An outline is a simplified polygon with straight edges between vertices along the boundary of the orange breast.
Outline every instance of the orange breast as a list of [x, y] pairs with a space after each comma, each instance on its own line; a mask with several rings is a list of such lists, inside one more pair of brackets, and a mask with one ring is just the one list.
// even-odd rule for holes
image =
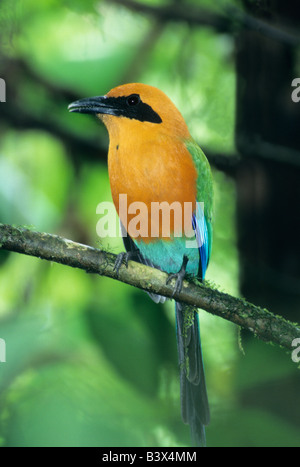
[[190, 154], [181, 140], [153, 132], [153, 125], [150, 129], [139, 125], [139, 129], [135, 133], [136, 137], [132, 137], [132, 131], [128, 134], [124, 132], [110, 132], [110, 143], [108, 163], [110, 181], [113, 200], [120, 218], [130, 236], [138, 240], [143, 239], [146, 243], [161, 238], [167, 240], [183, 232], [187, 233], [192, 231], [191, 214], [195, 208], [196, 196], [196, 183], [197, 173]]

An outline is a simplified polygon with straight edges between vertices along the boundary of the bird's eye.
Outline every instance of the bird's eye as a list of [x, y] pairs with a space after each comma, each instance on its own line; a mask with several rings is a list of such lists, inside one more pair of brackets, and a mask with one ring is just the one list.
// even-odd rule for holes
[[129, 106], [134, 106], [138, 104], [139, 104], [140, 100], [140, 96], [137, 94], [133, 94], [129, 96], [126, 101]]

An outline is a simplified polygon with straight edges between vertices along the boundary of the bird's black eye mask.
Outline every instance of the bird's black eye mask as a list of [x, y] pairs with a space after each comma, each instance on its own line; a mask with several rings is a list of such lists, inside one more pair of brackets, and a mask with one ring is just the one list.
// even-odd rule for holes
[[143, 102], [138, 94], [132, 94], [128, 96], [111, 97], [103, 96], [82, 99], [73, 103], [69, 106], [69, 110], [72, 112], [98, 114], [106, 114], [138, 120], [142, 122], [148, 122], [157, 124], [162, 123], [161, 117], [153, 110], [151, 106]]
[[124, 116], [131, 119], [135, 119], [144, 122], [149, 122], [158, 124], [163, 122], [162, 121], [161, 117], [153, 110], [151, 106], [143, 102], [138, 94], [133, 94], [129, 96], [113, 97], [108, 97], [107, 100], [112, 102], [112, 106], [116, 111], [117, 115], [119, 111], [119, 116]]

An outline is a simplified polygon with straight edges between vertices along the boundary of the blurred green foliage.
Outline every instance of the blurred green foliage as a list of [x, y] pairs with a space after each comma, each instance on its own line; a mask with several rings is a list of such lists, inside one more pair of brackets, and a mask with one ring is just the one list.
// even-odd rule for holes
[[[121, 239], [99, 239], [96, 235], [96, 204], [111, 199], [105, 159], [88, 157], [83, 150], [76, 159], [65, 137], [94, 142], [104, 149], [108, 146], [105, 129], [95, 120], [67, 113], [68, 96], [81, 97], [106, 93], [111, 88], [125, 81], [140, 81], [160, 87], [173, 99], [184, 115], [194, 137], [209, 150], [229, 154], [234, 152], [235, 73], [232, 58], [234, 38], [203, 28], [194, 28], [178, 23], [159, 25], [153, 20], [109, 2], [59, 1], [5, 0], [0, 3], [1, 52], [0, 75], [6, 69], [8, 90], [6, 107], [14, 105], [15, 118], [24, 116], [23, 124], [15, 127], [12, 118], [0, 130], [0, 222], [23, 225], [61, 235], [115, 252], [122, 251]], [[7, 343], [7, 362], [0, 364], [0, 443], [5, 446], [189, 446], [189, 431], [181, 422], [173, 305], [155, 306], [146, 294], [120, 283], [28, 257], [0, 252], [0, 335]], [[299, 443], [299, 429], [263, 408], [254, 410], [243, 404], [243, 393], [253, 385], [294, 373], [295, 366], [283, 352], [260, 344], [258, 357], [255, 342], [248, 343], [245, 357], [239, 347], [237, 329], [227, 322], [200, 311], [202, 337], [212, 418], [207, 431], [208, 444], [217, 446], [292, 445]], [[229, 293], [238, 295], [238, 257], [235, 226], [235, 186], [233, 180], [214, 169], [216, 198], [214, 245], [212, 259], [207, 278]], [[16, 63], [22, 65], [23, 74], [16, 76], [13, 71]], [[41, 126], [26, 127], [26, 120], [43, 122]], [[212, 3], [204, 0], [197, 3], [211, 9]], [[265, 365], [260, 362], [261, 356], [268, 359]]]

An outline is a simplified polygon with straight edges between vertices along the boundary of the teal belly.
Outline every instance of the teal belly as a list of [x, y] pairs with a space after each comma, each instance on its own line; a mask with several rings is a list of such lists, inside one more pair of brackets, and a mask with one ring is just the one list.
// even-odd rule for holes
[[184, 256], [187, 256], [188, 260], [186, 269], [186, 273], [194, 276], [198, 276], [199, 262], [199, 250], [197, 246], [191, 247], [191, 241], [181, 237], [176, 237], [169, 241], [158, 240], [154, 242], [148, 243], [142, 242], [144, 241], [135, 242], [143, 256], [152, 262], [157, 267], [168, 273], [178, 273], [181, 268]]

